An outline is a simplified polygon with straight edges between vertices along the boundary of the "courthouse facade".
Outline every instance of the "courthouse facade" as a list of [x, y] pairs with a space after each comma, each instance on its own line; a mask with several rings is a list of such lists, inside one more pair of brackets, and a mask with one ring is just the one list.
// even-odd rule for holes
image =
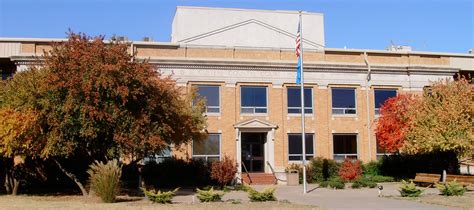
[[[209, 136], [207, 140], [171, 149], [170, 155], [189, 158], [215, 160], [228, 156], [236, 160], [239, 165], [239, 177], [242, 170], [257, 173], [274, 173], [278, 176], [284, 176], [284, 169], [291, 163], [300, 163], [302, 159], [300, 92], [295, 82], [296, 72], [295, 40], [298, 21], [298, 11], [272, 11], [187, 7], [178, 7], [173, 21], [171, 42], [129, 41], [130, 53], [136, 53], [138, 59], [147, 59], [165, 74], [172, 74], [178, 84], [188, 91], [195, 87], [206, 100]], [[458, 74], [469, 75], [474, 71], [474, 54], [417, 52], [405, 47], [393, 47], [388, 50], [341, 49], [326, 48], [324, 38], [324, 23], [322, 14], [303, 12], [303, 36], [305, 83], [305, 108], [306, 158], [321, 157], [339, 160], [346, 158], [356, 158], [366, 162], [385, 154], [377, 147], [377, 140], [374, 133], [380, 106], [388, 98], [400, 93], [421, 93], [430, 81], [453, 77]], [[51, 41], [63, 41], [55, 39], [0, 38], [0, 64], [3, 79], [26, 68], [33, 60], [33, 55], [41, 55], [44, 50], [49, 50]]]

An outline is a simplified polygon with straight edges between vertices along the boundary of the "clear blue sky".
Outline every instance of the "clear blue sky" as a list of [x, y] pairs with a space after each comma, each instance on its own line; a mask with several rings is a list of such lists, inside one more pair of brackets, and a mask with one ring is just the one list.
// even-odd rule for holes
[[192, 6], [223, 7], [280, 10], [303, 10], [311, 12], [325, 13], [325, 38], [327, 47], [341, 48], [345, 46], [349, 48], [383, 49], [389, 45], [391, 41], [400, 44], [413, 46], [416, 51], [459, 52], [464, 53], [474, 46], [474, 0], [362, 0], [358, 1], [354, 0], [236, 0], [141, 0], [130, 1], [118, 0], [79, 0], [75, 1], [57, 0], [0, 0], [0, 37], [25, 37], [64, 38], [68, 27], [77, 32], [84, 32], [90, 35], [103, 35], [110, 36], [115, 34], [127, 36], [132, 40], [138, 40], [146, 36], [152, 37], [156, 41], [169, 41], [173, 16], [177, 5]]

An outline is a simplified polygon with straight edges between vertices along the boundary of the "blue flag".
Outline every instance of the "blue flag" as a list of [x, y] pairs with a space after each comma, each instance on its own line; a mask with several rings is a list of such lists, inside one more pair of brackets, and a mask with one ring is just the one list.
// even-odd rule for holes
[[298, 57], [297, 71], [296, 84], [300, 84], [301, 82], [301, 65], [302, 61], [301, 57]]

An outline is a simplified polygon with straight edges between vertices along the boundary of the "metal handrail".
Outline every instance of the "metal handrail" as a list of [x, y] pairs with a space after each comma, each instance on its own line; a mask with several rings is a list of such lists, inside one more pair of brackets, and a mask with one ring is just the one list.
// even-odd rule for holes
[[248, 171], [243, 161], [241, 161], [242, 167], [243, 165], [244, 170], [246, 173], [249, 180], [249, 184], [253, 183], [252, 182], [252, 180]]
[[277, 177], [273, 168], [269, 162], [270, 161], [266, 161], [266, 162], [269, 167], [271, 171], [273, 176], [274, 176], [275, 180], [285, 182], [287, 182], [287, 180], [284, 180], [280, 179]]

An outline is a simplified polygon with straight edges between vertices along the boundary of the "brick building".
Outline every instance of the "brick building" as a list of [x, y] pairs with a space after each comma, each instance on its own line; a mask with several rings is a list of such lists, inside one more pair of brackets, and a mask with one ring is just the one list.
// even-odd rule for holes
[[[300, 108], [300, 94], [295, 83], [296, 72], [295, 39], [299, 12], [186, 7], [178, 7], [173, 21], [171, 42], [129, 41], [130, 53], [136, 53], [138, 59], [147, 59], [166, 74], [172, 74], [184, 91], [188, 91], [194, 86], [207, 101], [207, 113], [209, 138], [205, 141], [182, 146], [175, 146], [165, 154], [185, 158], [215, 160], [227, 155], [246, 167], [239, 167], [239, 177], [244, 170], [255, 173], [274, 173], [278, 176], [284, 176], [284, 169], [291, 163], [300, 163], [302, 159]], [[430, 82], [443, 78], [452, 78], [457, 74], [470, 75], [474, 70], [474, 54], [417, 52], [405, 47], [392, 47], [386, 50], [342, 49], [325, 48], [324, 39], [324, 18], [322, 14], [303, 12], [303, 37], [305, 76], [306, 158], [322, 157], [340, 160], [347, 158], [357, 158], [365, 162], [376, 159], [385, 153], [378, 149], [374, 131], [380, 106], [386, 99], [400, 93], [421, 93]], [[0, 38], [0, 67], [4, 80], [15, 72], [26, 69], [37, 56], [50, 49], [50, 43], [62, 39], [12, 38]]]

